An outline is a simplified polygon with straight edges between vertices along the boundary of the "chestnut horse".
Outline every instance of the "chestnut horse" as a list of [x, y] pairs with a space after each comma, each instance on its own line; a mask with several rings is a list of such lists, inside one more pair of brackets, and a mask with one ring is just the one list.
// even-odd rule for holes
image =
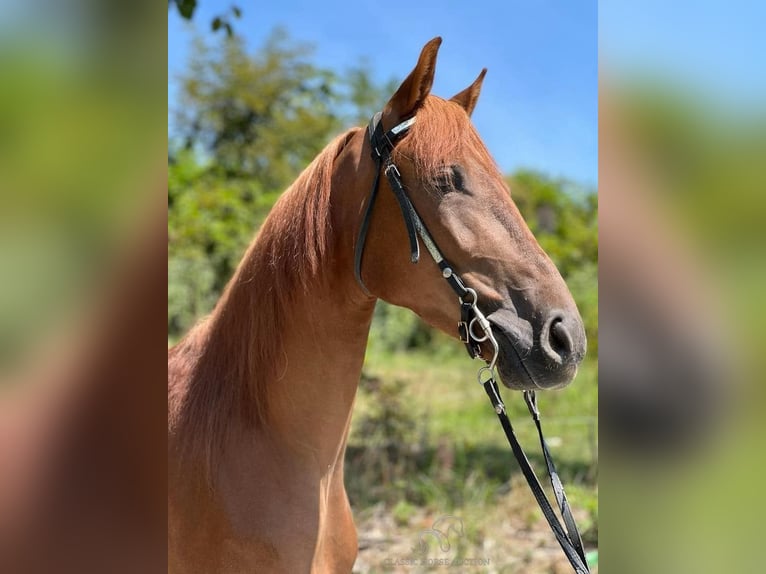
[[[351, 572], [357, 553], [357, 537], [344, 485], [343, 462], [350, 421], [376, 298], [411, 309], [429, 324], [455, 337], [460, 312], [457, 298], [431, 259], [413, 265], [402, 215], [387, 180], [383, 177], [367, 235], [361, 270], [362, 285], [355, 278], [355, 244], [377, 170], [365, 129], [355, 128], [339, 136], [326, 147], [277, 202], [212, 313], [169, 351], [169, 397], [168, 558], [171, 572]], [[469, 119], [479, 95], [484, 72], [466, 89], [448, 101], [430, 95], [440, 37], [425, 45], [416, 66], [383, 109], [382, 121], [385, 131], [414, 116], [417, 120], [392, 153], [410, 199], [444, 254], [488, 313], [499, 344], [498, 371], [505, 385], [517, 389], [561, 387], [571, 381], [585, 352], [585, 331], [574, 301], [557, 269], [535, 240], [510, 197], [507, 186]]]

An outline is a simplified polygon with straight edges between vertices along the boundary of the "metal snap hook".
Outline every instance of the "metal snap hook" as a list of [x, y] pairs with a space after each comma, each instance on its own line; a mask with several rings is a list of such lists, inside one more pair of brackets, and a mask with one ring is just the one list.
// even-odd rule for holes
[[[488, 340], [491, 345], [493, 353], [491, 360], [487, 362], [490, 369], [494, 370], [499, 354], [499, 345], [492, 331], [491, 325], [481, 311], [474, 305], [473, 310], [475, 316], [468, 325], [469, 337], [480, 343]], [[478, 338], [473, 328], [474, 323], [478, 323], [484, 334]]]
[[[491, 381], [494, 377], [494, 373], [492, 368], [488, 365], [480, 368], [477, 374], [478, 381], [480, 385], [484, 386], [486, 383]], [[483, 376], [485, 373], [488, 374], [487, 378], [483, 381]]]

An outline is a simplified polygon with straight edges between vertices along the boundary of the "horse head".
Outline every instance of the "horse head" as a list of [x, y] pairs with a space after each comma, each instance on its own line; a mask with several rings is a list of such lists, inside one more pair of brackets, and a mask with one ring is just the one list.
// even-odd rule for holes
[[[537, 242], [512, 199], [511, 194], [499, 170], [469, 119], [478, 100], [486, 69], [467, 88], [448, 100], [431, 95], [440, 37], [425, 44], [416, 66], [384, 107], [379, 119], [383, 133], [399, 125], [407, 128], [391, 146], [390, 163], [394, 164], [407, 197], [455, 274], [477, 294], [477, 304], [490, 321], [498, 346], [497, 367], [503, 384], [514, 389], [558, 388], [572, 382], [586, 349], [585, 328], [575, 303], [557, 268]], [[404, 209], [399, 205], [390, 180], [378, 173], [380, 192], [370, 222], [358, 275], [365, 291], [393, 304], [410, 308], [431, 325], [456, 338], [461, 307], [445, 279], [447, 273], [426, 256], [413, 265], [417, 257], [405, 227]], [[481, 346], [481, 356], [488, 360], [495, 351], [485, 341]], [[375, 151], [368, 140], [363, 151], [363, 162]]]

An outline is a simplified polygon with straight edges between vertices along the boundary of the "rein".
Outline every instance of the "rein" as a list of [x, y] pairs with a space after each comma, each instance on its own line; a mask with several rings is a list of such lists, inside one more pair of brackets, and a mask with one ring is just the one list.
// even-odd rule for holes
[[[560, 522], [513, 430], [495, 380], [494, 371], [499, 352], [499, 347], [489, 322], [477, 305], [478, 297], [475, 290], [466, 286], [444, 257], [414, 207], [403, 186], [400, 173], [391, 157], [395, 145], [416, 121], [414, 116], [385, 132], [381, 120], [382, 114], [378, 111], [371, 120], [368, 129], [372, 158], [376, 165], [375, 176], [355, 247], [355, 277], [365, 293], [371, 295], [361, 278], [361, 266], [366, 238], [379, 186], [380, 172], [384, 173], [400, 207], [408, 234], [412, 264], [420, 260], [419, 237], [429, 254], [439, 267], [443, 277], [457, 294], [461, 310], [461, 319], [458, 323], [458, 334], [472, 360], [481, 356], [481, 343], [487, 341], [493, 346], [493, 356], [478, 372], [478, 381], [484, 388], [528, 484], [564, 553], [577, 574], [589, 574], [582, 541], [561, 482], [543, 434], [535, 391], [522, 391], [525, 401], [536, 426], [550, 481], [564, 524]], [[481, 332], [476, 332], [477, 325]]]

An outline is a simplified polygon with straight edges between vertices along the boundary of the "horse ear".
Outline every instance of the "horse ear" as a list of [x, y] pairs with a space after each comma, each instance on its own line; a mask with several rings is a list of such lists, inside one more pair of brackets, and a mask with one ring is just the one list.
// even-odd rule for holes
[[413, 70], [403, 82], [389, 101], [383, 114], [393, 116], [395, 122], [405, 119], [413, 114], [423, 103], [430, 92], [434, 78], [437, 53], [442, 41], [441, 37], [436, 37], [428, 42], [423, 48], [419, 57], [417, 64]]
[[470, 117], [475, 107], [481, 90], [484, 77], [488, 68], [484, 68], [472, 84], [464, 90], [452, 97], [450, 100], [458, 104], [465, 109], [466, 112]]

